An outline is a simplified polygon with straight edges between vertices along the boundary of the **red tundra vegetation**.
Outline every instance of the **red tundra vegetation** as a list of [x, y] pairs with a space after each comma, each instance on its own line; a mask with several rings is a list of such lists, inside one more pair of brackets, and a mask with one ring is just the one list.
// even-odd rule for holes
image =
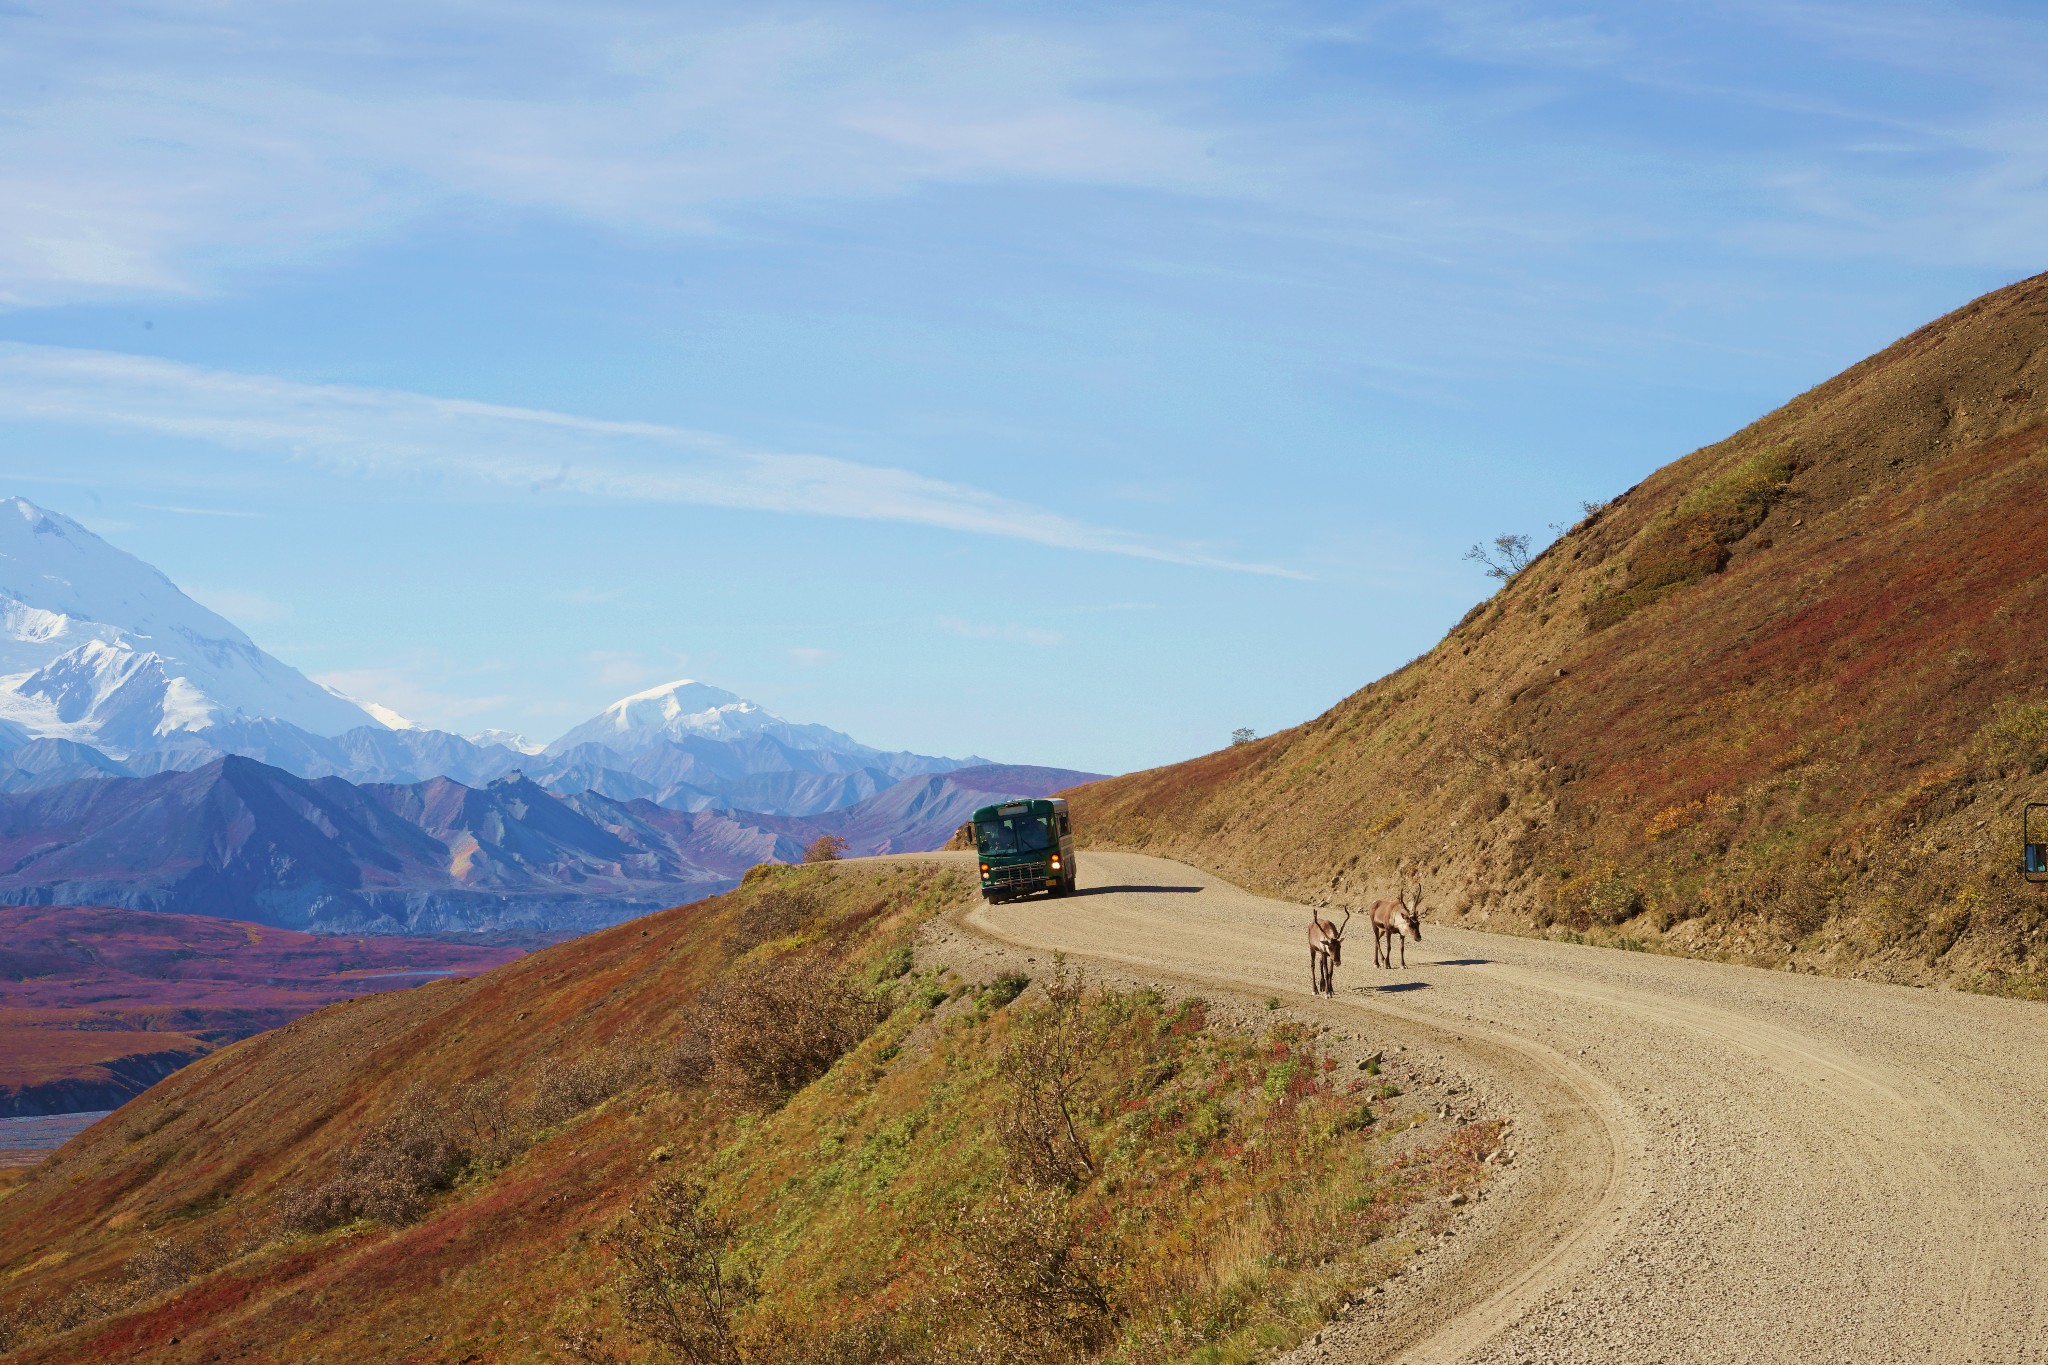
[[974, 900], [973, 881], [952, 867], [837, 863], [757, 868], [738, 891], [565, 942], [476, 977], [340, 1003], [203, 1057], [101, 1122], [0, 1195], [0, 1348], [17, 1364], [214, 1360], [1011, 1362], [1247, 1360], [1304, 1338], [1454, 1217], [1449, 1196], [1478, 1191], [1503, 1138], [1497, 1125], [1440, 1117], [1369, 1066], [1339, 1068], [1313, 1030], [1281, 1024], [1258, 1033], [1216, 1022], [1203, 1001], [1086, 988], [1066, 969], [973, 983], [915, 962], [911, 940], [922, 922]]
[[520, 948], [396, 937], [316, 935], [238, 921], [108, 908], [0, 906], [0, 1117], [115, 1108], [159, 1078], [214, 1049], [347, 997], [408, 987], [440, 975], [473, 975], [520, 956]]

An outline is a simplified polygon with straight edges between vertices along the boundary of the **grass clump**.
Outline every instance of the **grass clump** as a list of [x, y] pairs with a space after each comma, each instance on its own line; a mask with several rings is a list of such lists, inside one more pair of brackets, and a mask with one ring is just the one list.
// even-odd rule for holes
[[985, 985], [978, 994], [978, 999], [983, 1008], [990, 1010], [1001, 1009], [1016, 999], [1029, 986], [1030, 978], [1021, 972], [1010, 972], [1001, 974]]
[[1797, 465], [1783, 446], [1757, 453], [1681, 500], [1678, 505], [1654, 520], [1638, 540], [1622, 584], [1597, 591], [1586, 603], [1587, 623], [1596, 630], [1613, 624], [1675, 590], [1723, 570], [1735, 546], [1761, 523], [1787, 487]]
[[2003, 773], [2038, 774], [2048, 769], [2048, 702], [2005, 698], [1996, 704], [1992, 716], [1979, 733], [1977, 744], [1991, 767]]

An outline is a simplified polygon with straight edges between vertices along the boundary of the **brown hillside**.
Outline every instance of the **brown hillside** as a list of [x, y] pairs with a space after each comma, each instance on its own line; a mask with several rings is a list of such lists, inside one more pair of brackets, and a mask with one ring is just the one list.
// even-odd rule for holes
[[1674, 462], [1592, 514], [1467, 617], [1430, 653], [1303, 725], [1249, 745], [1078, 789], [1074, 807], [1094, 842], [1176, 855], [1260, 888], [1354, 904], [1391, 892], [1404, 873], [1421, 879], [1433, 910], [1481, 927], [1561, 933], [1750, 961], [2038, 994], [2045, 984], [2042, 897], [2017, 879], [2019, 806], [2048, 792], [2048, 395], [2048, 274], [1993, 293], [1922, 329], [1727, 439]]
[[692, 1304], [696, 1247], [727, 1277], [731, 1360], [956, 1365], [993, 1362], [1238, 1360], [1303, 1339], [1447, 1224], [1450, 1193], [1476, 1190], [1503, 1142], [1499, 1124], [1440, 1117], [1363, 1059], [1342, 1071], [1316, 1030], [1276, 1021], [1259, 1036], [1148, 991], [1082, 993], [1063, 967], [1035, 984], [1016, 974], [977, 984], [913, 963], [915, 927], [974, 894], [965, 870], [925, 864], [757, 867], [738, 891], [554, 946], [480, 976], [337, 1004], [201, 1058], [95, 1125], [33, 1170], [0, 1182], [0, 1355], [12, 1365], [211, 1361], [642, 1362], [689, 1359], [631, 1268], [655, 1265]]

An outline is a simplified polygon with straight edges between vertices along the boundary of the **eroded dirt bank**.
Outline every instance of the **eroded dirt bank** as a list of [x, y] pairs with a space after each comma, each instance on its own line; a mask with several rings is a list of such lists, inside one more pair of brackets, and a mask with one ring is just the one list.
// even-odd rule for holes
[[1405, 971], [1373, 968], [1369, 929], [1356, 920], [1334, 1002], [1309, 998], [1303, 907], [1256, 897], [1185, 865], [1142, 855], [1091, 853], [1081, 858], [1083, 895], [976, 909], [955, 933], [1022, 950], [1064, 951], [1136, 978], [1281, 997], [1290, 1011], [1404, 1048], [1416, 1066], [1470, 1079], [1481, 1099], [1515, 1117], [1517, 1160], [1459, 1235], [1431, 1253], [1432, 1265], [1370, 1300], [1297, 1358], [1336, 1361], [1615, 1362], [2048, 1361], [2048, 1192], [2038, 1174], [2048, 1155], [2048, 1009], [2013, 1001], [1748, 969], [1428, 926]]

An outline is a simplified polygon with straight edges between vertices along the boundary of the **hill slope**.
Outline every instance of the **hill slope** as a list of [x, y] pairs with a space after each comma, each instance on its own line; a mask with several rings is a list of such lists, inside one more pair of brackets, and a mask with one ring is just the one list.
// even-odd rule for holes
[[2016, 878], [2019, 805], [2048, 795], [2048, 634], [2038, 626], [2048, 602], [2048, 275], [1988, 295], [1933, 323], [1725, 440], [1675, 461], [1589, 516], [1471, 613], [1433, 651], [1305, 724], [1249, 745], [1079, 789], [1076, 814], [1095, 842], [1173, 854], [1259, 887], [1357, 905], [1419, 878], [1435, 911], [1480, 926], [1568, 932], [1754, 961], [2036, 993], [2043, 988], [2041, 901]]
[[1502, 1139], [1497, 1123], [1456, 1123], [1335, 1057], [1311, 1028], [1278, 1023], [1258, 1038], [1156, 994], [1030, 990], [1014, 975], [977, 987], [911, 961], [917, 925], [974, 893], [963, 867], [844, 865], [761, 869], [739, 891], [553, 946], [482, 976], [337, 1005], [209, 1055], [103, 1120], [0, 1194], [0, 1350], [19, 1363], [377, 1360], [533, 1362], [707, 1358], [655, 1348], [632, 1258], [666, 1267], [678, 1299], [691, 1300], [706, 1258], [723, 1269], [733, 1329], [750, 1360], [956, 1365], [977, 1361], [1244, 1360], [1301, 1339], [1451, 1220], [1445, 1194], [1478, 1188]]

